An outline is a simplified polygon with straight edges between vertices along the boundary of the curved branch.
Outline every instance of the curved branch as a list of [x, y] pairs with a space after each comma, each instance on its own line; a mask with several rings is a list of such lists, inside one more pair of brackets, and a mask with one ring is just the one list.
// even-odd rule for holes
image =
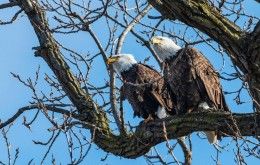
[[180, 138], [177, 139], [177, 140], [182, 149], [182, 150], [184, 154], [185, 161], [185, 165], [191, 165], [192, 163], [191, 164], [192, 160], [192, 152], [191, 151], [186, 144], [184, 139]]
[[[162, 67], [162, 64], [159, 58], [156, 54], [151, 47], [150, 43], [148, 42], [150, 41], [146, 41], [143, 37], [138, 34], [137, 34], [132, 28], [130, 32], [133, 34], [131, 35], [133, 35], [138, 39], [143, 42], [143, 43], [148, 49], [152, 54], [152, 56], [156, 59], [157, 63], [161, 66], [159, 67]], [[124, 25], [114, 18], [108, 15], [108, 14], [104, 15], [112, 21], [116, 23], [120, 26], [124, 28], [128, 27]]]
[[153, 6], [149, 5], [145, 7], [131, 22], [124, 30], [120, 36], [118, 40], [117, 46], [116, 47], [115, 54], [119, 54], [121, 52], [122, 46], [128, 32], [132, 30], [135, 25], [143, 18], [152, 7]]
[[71, 116], [75, 118], [78, 118], [78, 115], [74, 114], [71, 113], [71, 112], [61, 108], [57, 108], [56, 106], [57, 106], [56, 104], [50, 105], [42, 105], [34, 104], [32, 105], [26, 106], [21, 108], [11, 117], [4, 122], [0, 122], [0, 129], [1, 129], [15, 121], [18, 117], [26, 111], [34, 109], [43, 109], [43, 108], [47, 110], [51, 110], [50, 111], [62, 114], [69, 116]]
[[78, 111], [81, 112], [88, 113], [89, 120], [93, 120], [95, 118], [93, 112], [96, 108], [96, 106], [93, 102], [92, 98], [81, 88], [79, 83], [75, 77], [70, 70], [68, 65], [62, 57], [59, 47], [52, 35], [49, 29], [47, 21], [45, 16], [45, 12], [42, 10], [37, 1], [31, 0], [20, 0], [20, 7], [24, 10], [28, 17], [31, 23], [38, 38], [40, 45], [36, 50], [35, 55], [43, 58], [49, 66], [54, 73], [61, 84], [64, 90], [73, 104], [77, 107]]
[[[123, 125], [120, 124], [122, 123], [121, 118], [124, 116], [119, 116], [124, 114], [120, 114], [118, 109], [116, 105], [115, 85], [115, 74], [113, 69], [111, 65], [109, 68], [110, 72], [110, 101], [112, 112], [121, 133], [125, 133], [125, 130]], [[122, 46], [128, 32], [143, 18], [152, 7], [153, 6], [149, 5], [142, 10], [131, 22], [124, 30], [120, 36], [116, 47], [115, 54], [117, 54], [121, 53]]]
[[253, 100], [255, 106], [258, 111], [260, 111], [260, 20], [255, 27], [252, 33], [250, 33], [249, 38], [249, 44], [247, 52], [247, 57], [249, 62], [249, 66], [252, 74], [249, 76], [248, 77], [249, 81], [249, 86]]
[[162, 142], [166, 141], [165, 136], [163, 123], [165, 123], [166, 130], [168, 139], [175, 139], [179, 137], [185, 136], [193, 132], [198, 131], [212, 131], [217, 130], [223, 132], [227, 136], [235, 136], [234, 127], [234, 119], [236, 122], [236, 124], [242, 136], [259, 136], [260, 128], [260, 114], [249, 113], [247, 114], [236, 114], [224, 113], [212, 113], [214, 112], [208, 113], [192, 113], [181, 116], [175, 116], [167, 118], [163, 120], [159, 120], [145, 124], [139, 125], [136, 130], [132, 135], [124, 136], [115, 136], [111, 134], [107, 134], [103, 136], [95, 136], [94, 140], [97, 145], [104, 150], [123, 157], [133, 159], [143, 155], [148, 152], [150, 148]]

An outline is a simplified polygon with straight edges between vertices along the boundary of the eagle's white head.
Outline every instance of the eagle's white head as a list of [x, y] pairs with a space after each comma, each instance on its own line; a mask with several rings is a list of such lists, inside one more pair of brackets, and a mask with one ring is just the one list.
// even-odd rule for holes
[[180, 46], [176, 45], [176, 43], [172, 40], [169, 38], [161, 36], [153, 36], [151, 40], [151, 44], [154, 50], [161, 60], [163, 61], [175, 55], [181, 48]]
[[133, 55], [129, 54], [116, 54], [118, 55], [113, 55], [109, 58], [107, 60], [107, 64], [112, 65], [113, 65], [114, 68], [119, 75], [121, 72], [129, 70], [133, 65], [137, 63], [137, 62], [134, 57]]

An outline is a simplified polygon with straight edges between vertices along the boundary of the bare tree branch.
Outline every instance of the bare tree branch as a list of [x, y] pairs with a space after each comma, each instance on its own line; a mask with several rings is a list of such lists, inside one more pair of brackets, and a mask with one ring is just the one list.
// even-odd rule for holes
[[191, 165], [192, 163], [192, 155], [191, 151], [188, 147], [185, 142], [185, 137], [184, 139], [182, 138], [178, 138], [177, 140], [182, 149], [182, 150], [184, 154], [185, 162], [184, 161], [185, 165]]
[[[157, 121], [145, 124], [142, 124], [138, 127], [133, 135], [125, 137], [116, 136], [107, 134], [108, 139], [99, 139], [99, 135], [96, 139], [95, 142], [97, 145], [105, 150], [117, 155], [132, 159], [143, 155], [149, 151], [151, 147], [164, 141], [165, 141], [165, 135], [163, 129], [163, 122], [165, 122], [165, 127], [167, 130], [167, 139], [175, 139], [180, 137], [185, 136], [195, 131], [210, 131], [217, 130], [223, 132], [227, 136], [233, 136], [235, 132], [231, 128], [233, 124], [233, 120], [230, 113], [192, 113], [182, 116], [177, 116], [168, 118], [164, 120], [157, 120]], [[259, 136], [260, 127], [259, 126], [260, 123], [259, 116], [252, 113], [250, 114], [231, 114], [236, 121], [242, 136]], [[257, 117], [257, 123], [255, 123], [254, 118]], [[210, 122], [205, 122], [210, 120]]]
[[120, 36], [118, 40], [117, 46], [115, 52], [115, 54], [119, 54], [121, 52], [122, 46], [128, 32], [131, 31], [134, 26], [143, 18], [152, 7], [153, 6], [149, 5], [143, 9], [131, 22], [124, 30]]
[[8, 8], [16, 6], [18, 6], [19, 2], [18, 1], [15, 1], [7, 3], [3, 4], [0, 4], [0, 9]]
[[20, 108], [13, 116], [6, 121], [4, 122], [1, 121], [0, 125], [0, 129], [5, 127], [15, 121], [20, 115], [29, 110], [38, 109], [42, 109], [43, 107], [41, 106], [44, 106], [44, 108], [50, 111], [62, 114], [69, 116], [71, 116], [75, 118], [78, 118], [78, 115], [76, 114], [74, 114], [64, 109], [56, 107], [58, 106], [54, 104], [52, 105], [42, 105], [34, 104], [36, 105], [31, 105]]

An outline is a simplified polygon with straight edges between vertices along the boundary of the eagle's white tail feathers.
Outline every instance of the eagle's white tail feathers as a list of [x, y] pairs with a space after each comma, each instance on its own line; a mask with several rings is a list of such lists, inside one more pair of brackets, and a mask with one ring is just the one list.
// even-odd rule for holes
[[162, 119], [168, 116], [164, 107], [159, 106], [157, 110], [156, 114], [159, 119]]
[[[215, 131], [207, 131], [203, 132], [205, 133], [210, 144], [217, 144], [217, 135]], [[164, 107], [159, 106], [157, 110], [156, 114], [159, 119], [162, 119], [168, 116], [166, 111]], [[180, 137], [180, 139], [185, 140], [185, 135], [184, 137]]]
[[218, 140], [217, 139], [217, 135], [215, 131], [207, 131], [203, 132], [205, 133], [210, 144], [217, 144]]
[[[206, 134], [208, 141], [210, 144], [217, 144], [218, 140], [217, 139], [217, 135], [215, 131], [205, 131], [204, 133]], [[210, 109], [210, 108], [207, 102], [202, 102], [198, 105], [198, 109], [199, 108], [203, 110], [207, 110]]]
[[198, 108], [200, 108], [204, 110], [208, 110], [210, 108], [208, 104], [206, 103], [208, 102], [201, 102], [198, 106]]

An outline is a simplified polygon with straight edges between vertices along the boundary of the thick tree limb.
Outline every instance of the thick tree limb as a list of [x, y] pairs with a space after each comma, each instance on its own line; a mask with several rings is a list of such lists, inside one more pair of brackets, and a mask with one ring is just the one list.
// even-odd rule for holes
[[80, 84], [70, 70], [69, 67], [62, 57], [61, 53], [58, 46], [49, 30], [48, 25], [45, 14], [36, 1], [28, 0], [20, 0], [20, 6], [26, 13], [33, 27], [38, 39], [40, 46], [36, 48], [35, 55], [43, 58], [57, 77], [59, 81], [62, 85], [64, 90], [72, 102], [77, 108], [79, 111], [92, 112], [95, 110], [95, 105], [93, 102], [91, 97], [87, 95], [80, 87]]
[[[160, 120], [146, 124], [142, 124], [136, 129], [135, 133], [131, 134], [126, 137], [115, 136], [111, 134], [106, 134], [106, 138], [98, 136], [95, 137], [95, 143], [104, 150], [123, 157], [130, 158], [135, 158], [143, 155], [149, 151], [151, 147], [155, 145], [165, 141], [165, 137], [163, 129], [163, 122], [165, 122], [165, 126], [167, 131], [167, 139], [175, 139], [179, 137], [187, 135], [195, 131], [210, 131], [217, 130], [223, 132], [227, 135], [234, 135], [233, 128], [234, 127], [233, 120], [230, 114], [226, 113], [194, 113], [181, 116], [177, 116], [168, 118], [164, 121]], [[252, 112], [248, 114], [233, 114], [233, 117], [235, 120], [242, 136], [256, 136], [256, 131], [259, 137], [260, 125], [259, 115], [255, 116]]]
[[260, 112], [260, 22], [258, 22], [254, 29], [254, 30], [248, 37], [249, 43], [247, 51], [247, 57], [250, 65], [249, 66], [251, 72], [249, 77], [248, 75], [249, 88], [253, 97], [253, 100], [255, 104], [255, 107], [259, 107], [257, 108]]

